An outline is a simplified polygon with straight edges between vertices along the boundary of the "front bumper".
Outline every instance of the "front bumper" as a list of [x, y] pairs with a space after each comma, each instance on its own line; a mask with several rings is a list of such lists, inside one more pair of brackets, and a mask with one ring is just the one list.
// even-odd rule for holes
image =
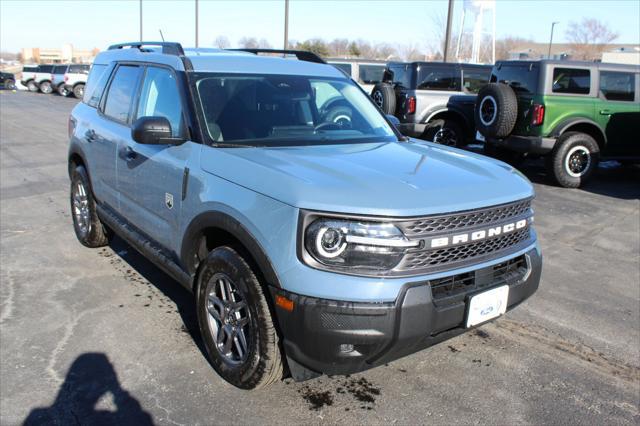
[[521, 275], [508, 274], [496, 279], [496, 271], [502, 264], [486, 267], [464, 274], [458, 274], [464, 287], [443, 293], [440, 280], [407, 282], [394, 302], [378, 303], [343, 302], [302, 296], [271, 287], [272, 296], [281, 295], [293, 301], [294, 306], [291, 312], [276, 308], [285, 351], [293, 377], [298, 380], [313, 377], [319, 374], [348, 374], [369, 369], [421, 350], [467, 331], [465, 324], [468, 300], [474, 295], [505, 284], [509, 284], [508, 311], [529, 297], [538, 289], [541, 274], [542, 260], [538, 246], [504, 264], [526, 263], [526, 270], [521, 268]]
[[511, 135], [504, 139], [493, 139], [489, 138], [484, 142], [506, 149], [517, 152], [543, 155], [549, 153], [554, 147], [556, 140], [555, 138], [548, 138], [537, 136], [523, 136]]

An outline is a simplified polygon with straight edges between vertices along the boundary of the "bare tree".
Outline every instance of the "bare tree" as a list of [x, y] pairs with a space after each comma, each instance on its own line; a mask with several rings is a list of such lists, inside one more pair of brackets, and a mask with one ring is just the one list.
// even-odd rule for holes
[[618, 38], [618, 34], [610, 30], [606, 24], [594, 18], [583, 18], [582, 22], [571, 22], [565, 36], [572, 45], [574, 59], [593, 60], [600, 59], [603, 52], [609, 44]]
[[249, 48], [254, 49], [259, 47], [259, 45], [258, 40], [254, 37], [245, 37], [247, 36], [240, 38], [239, 44], [241, 48]]
[[507, 36], [496, 40], [496, 60], [505, 60], [510, 58], [510, 54], [516, 50], [520, 49], [524, 46], [533, 44], [533, 40], [519, 37], [511, 36]]
[[228, 38], [225, 36], [221, 35], [217, 37], [216, 38], [213, 43], [214, 46], [221, 49], [226, 49], [230, 47], [230, 42]]
[[272, 49], [273, 47], [266, 38], [261, 38], [258, 42], [258, 47], [262, 49]]
[[329, 52], [331, 56], [345, 56], [349, 55], [349, 39], [335, 39], [328, 44]]

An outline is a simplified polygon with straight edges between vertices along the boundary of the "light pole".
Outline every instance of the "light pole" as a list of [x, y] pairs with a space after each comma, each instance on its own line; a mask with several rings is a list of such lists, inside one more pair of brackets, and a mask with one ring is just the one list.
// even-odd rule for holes
[[286, 50], [288, 47], [288, 25], [289, 5], [289, 0], [285, 0], [285, 11], [284, 32], [284, 49]]
[[551, 57], [551, 50], [553, 38], [554, 28], [556, 24], [559, 24], [559, 22], [555, 21], [556, 22], [552, 22], [551, 30], [550, 39], [548, 50], [548, 59], [552, 58]]
[[142, 0], [139, 0], [139, 20], [140, 38], [141, 43], [143, 40], [143, 27], [142, 8]]
[[199, 41], [198, 38], [198, 0], [195, 0], [195, 47], [198, 48]]
[[452, 20], [453, 14], [454, 5], [453, 0], [449, 0], [448, 9], [446, 28], [445, 33], [445, 37], [443, 51], [443, 62], [447, 62], [449, 58], [448, 59], [449, 42], [451, 35]]

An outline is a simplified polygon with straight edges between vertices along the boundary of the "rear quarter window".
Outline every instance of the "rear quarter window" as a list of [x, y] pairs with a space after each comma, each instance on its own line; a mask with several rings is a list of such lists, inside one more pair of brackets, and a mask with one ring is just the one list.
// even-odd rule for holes
[[635, 98], [635, 74], [627, 72], [607, 71], [600, 71], [600, 90], [605, 99], [615, 101], [624, 101], [633, 102]]
[[535, 64], [522, 63], [524, 64], [499, 64], [494, 67], [491, 73], [490, 83], [503, 83], [508, 85], [517, 93], [533, 94], [537, 93], [538, 89], [539, 66]]
[[90, 69], [90, 65], [70, 65], [69, 68], [68, 72], [70, 73], [83, 74], [88, 74]]
[[479, 90], [488, 83], [490, 76], [490, 69], [463, 69], [463, 86], [465, 90], [471, 93], [478, 93]]
[[591, 82], [591, 73], [589, 69], [563, 68], [554, 68], [553, 75], [552, 92], [555, 93], [578, 94], [589, 94]]
[[366, 84], [374, 84], [378, 83], [382, 81], [385, 68], [385, 65], [365, 64], [359, 64], [359, 82]]
[[91, 69], [85, 87], [83, 102], [88, 105], [95, 108], [99, 105], [102, 94], [109, 78], [109, 72], [106, 72], [109, 66], [100, 64], [94, 64]]
[[418, 79], [419, 83], [416, 89], [423, 90], [456, 91], [460, 90], [460, 70], [456, 67], [430, 67], [421, 67], [419, 72]]

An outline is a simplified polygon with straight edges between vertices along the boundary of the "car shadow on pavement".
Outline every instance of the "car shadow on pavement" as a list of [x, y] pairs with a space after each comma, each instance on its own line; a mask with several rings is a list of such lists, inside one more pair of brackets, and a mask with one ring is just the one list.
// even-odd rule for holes
[[36, 408], [31, 411], [24, 422], [25, 426], [58, 424], [62, 425], [73, 424], [104, 424], [153, 425], [151, 414], [143, 410], [138, 400], [120, 385], [117, 375], [112, 364], [104, 353], [84, 353], [76, 358], [69, 370], [53, 404], [49, 407]]

